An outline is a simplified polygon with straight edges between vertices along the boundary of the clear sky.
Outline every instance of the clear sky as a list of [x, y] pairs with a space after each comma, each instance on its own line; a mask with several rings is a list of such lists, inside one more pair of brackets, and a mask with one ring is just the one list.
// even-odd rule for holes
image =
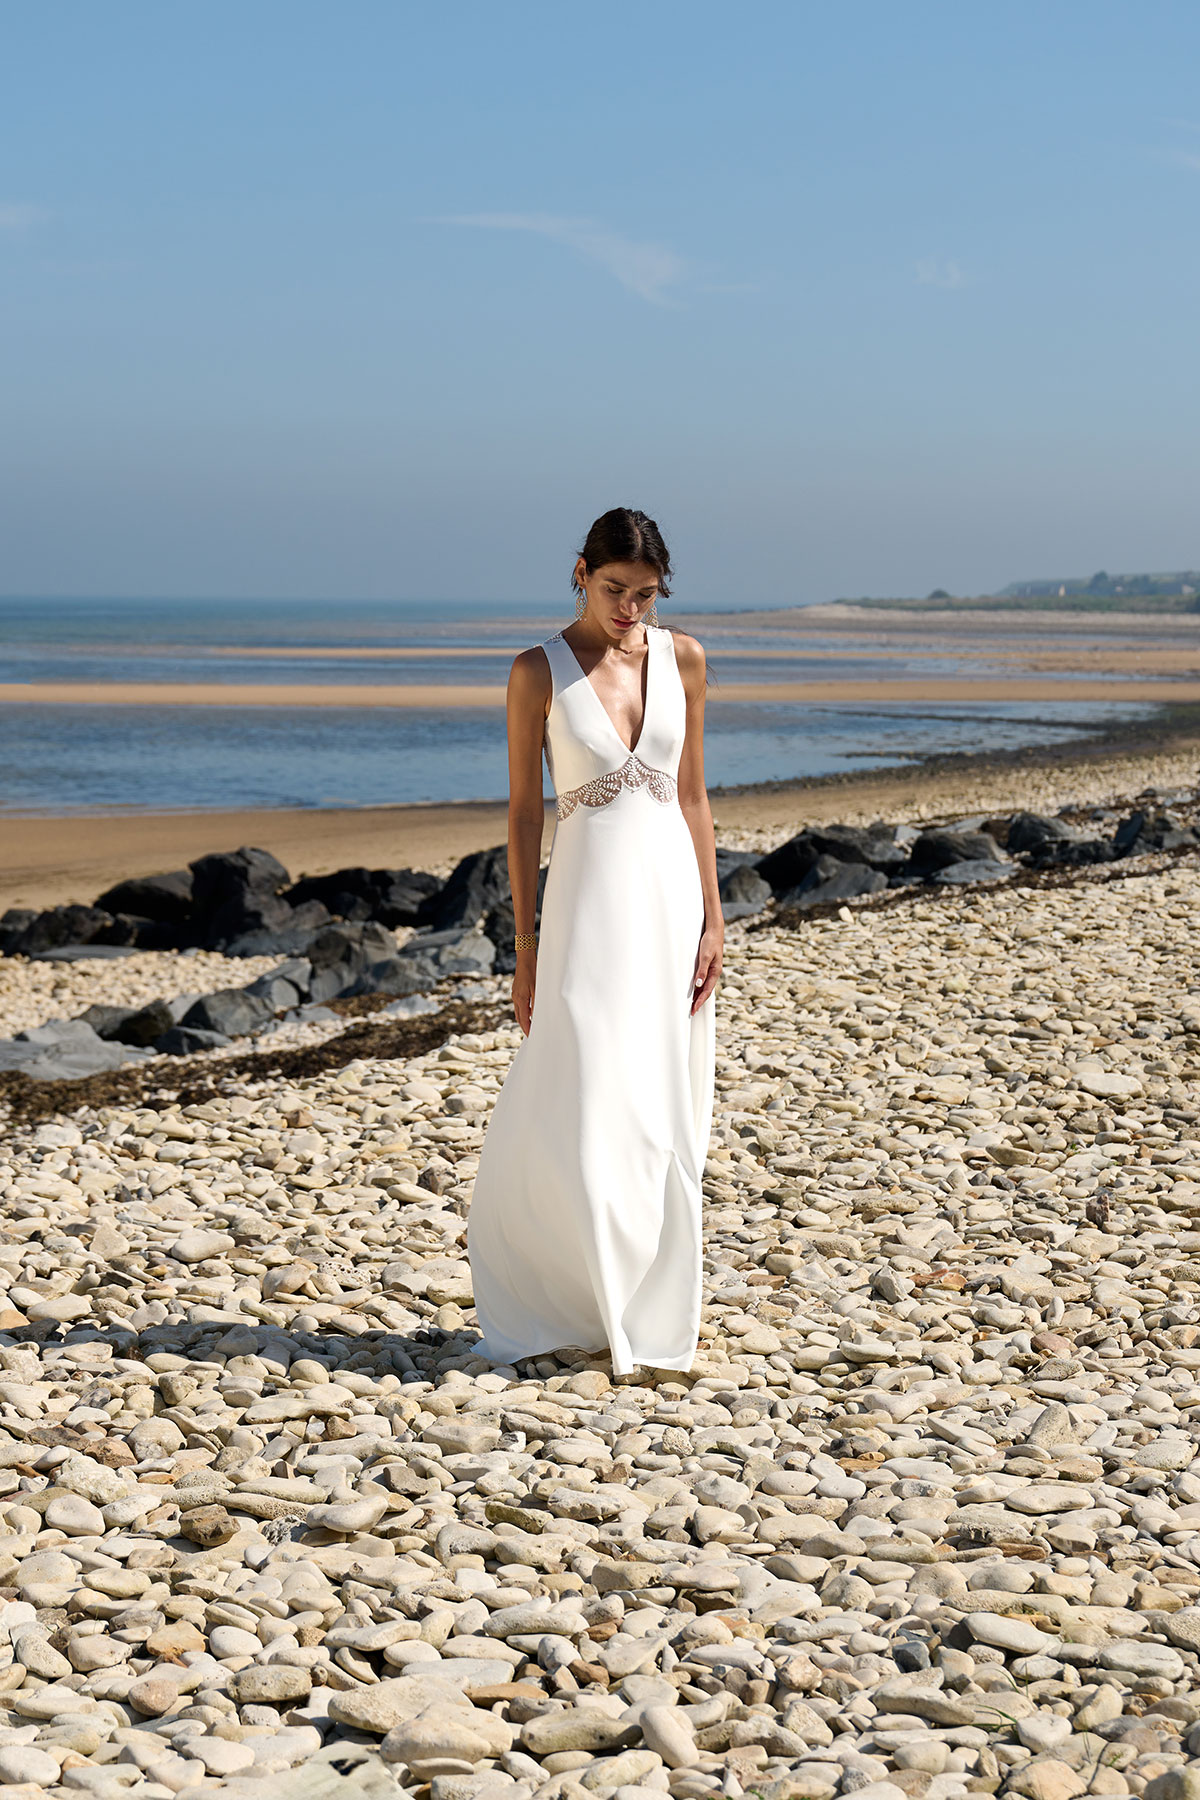
[[640, 505], [660, 520], [677, 559], [676, 603], [780, 604], [864, 593], [979, 592], [1021, 577], [1200, 565], [1200, 98], [1200, 9], [1190, 0], [823, 1], [444, 0], [206, 0], [4, 4], [0, 98], [0, 592], [539, 599], [567, 589], [570, 558], [591, 518], [612, 504]]

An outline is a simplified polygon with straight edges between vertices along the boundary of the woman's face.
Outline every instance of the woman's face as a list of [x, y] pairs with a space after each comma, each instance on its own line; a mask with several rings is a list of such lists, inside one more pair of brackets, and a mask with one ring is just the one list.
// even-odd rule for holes
[[602, 564], [590, 573], [581, 557], [576, 566], [576, 578], [585, 591], [589, 613], [606, 632], [618, 639], [624, 636], [640, 622], [655, 600], [658, 590], [658, 573], [651, 564], [624, 562]]

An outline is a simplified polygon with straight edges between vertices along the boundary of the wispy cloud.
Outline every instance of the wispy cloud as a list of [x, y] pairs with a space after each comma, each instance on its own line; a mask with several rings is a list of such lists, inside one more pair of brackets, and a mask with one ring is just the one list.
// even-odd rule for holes
[[1167, 159], [1176, 166], [1180, 166], [1191, 170], [1200, 171], [1200, 152], [1175, 149], [1166, 152]]
[[688, 276], [691, 265], [669, 248], [660, 244], [630, 239], [591, 220], [530, 213], [487, 213], [444, 217], [435, 222], [480, 229], [527, 233], [546, 238], [599, 265], [628, 291], [653, 304], [667, 306], [678, 304], [670, 291]]
[[45, 216], [41, 209], [27, 204], [6, 203], [0, 202], [0, 231], [15, 231], [25, 229]]
[[915, 266], [916, 278], [920, 284], [952, 289], [966, 285], [967, 278], [961, 266], [957, 262], [947, 259], [927, 258], [918, 261]]

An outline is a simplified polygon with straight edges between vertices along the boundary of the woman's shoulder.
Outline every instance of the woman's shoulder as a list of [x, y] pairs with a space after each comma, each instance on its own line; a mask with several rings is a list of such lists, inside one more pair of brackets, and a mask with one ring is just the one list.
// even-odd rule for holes
[[666, 627], [662, 628], [673, 641], [676, 658], [682, 673], [686, 673], [690, 670], [703, 671], [706, 661], [704, 650], [698, 639], [686, 632], [675, 628]]
[[510, 670], [510, 684], [539, 693], [550, 686], [551, 679], [549, 653], [544, 644], [550, 639], [515, 653]]

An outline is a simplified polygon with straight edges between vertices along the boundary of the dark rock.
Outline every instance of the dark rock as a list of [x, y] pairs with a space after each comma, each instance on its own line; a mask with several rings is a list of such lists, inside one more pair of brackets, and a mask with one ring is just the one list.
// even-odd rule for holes
[[1059, 818], [1020, 811], [1009, 822], [1007, 835], [1002, 841], [1009, 852], [1019, 854], [1042, 855], [1050, 845], [1073, 840], [1077, 835], [1069, 825]]
[[140, 1010], [135, 1007], [127, 1007], [97, 1003], [86, 1008], [78, 1017], [92, 1028], [103, 1040], [116, 1040], [116, 1028], [135, 1015]]
[[324, 905], [317, 901], [309, 901], [294, 910], [282, 926], [264, 926], [241, 933], [227, 941], [223, 946], [225, 954], [245, 957], [267, 955], [301, 958], [306, 956], [314, 938], [334, 922]]
[[[337, 997], [366, 992], [402, 993], [414, 991], [407, 982], [407, 972], [399, 966], [395, 941], [391, 931], [374, 921], [348, 922], [329, 925], [311, 939], [307, 955], [312, 968], [307, 990], [309, 1001], [323, 1003]], [[389, 986], [389, 978], [402, 984]]]
[[321, 903], [331, 916], [350, 921], [372, 919], [389, 927], [416, 923], [421, 906], [442, 888], [442, 880], [426, 871], [407, 869], [392, 870], [384, 869], [348, 868], [323, 875], [300, 878], [283, 895], [294, 907], [313, 901]]
[[488, 974], [493, 971], [497, 948], [488, 936], [478, 931], [453, 928], [436, 932], [421, 932], [388, 958], [367, 966], [348, 990], [348, 994], [377, 993], [403, 995], [423, 992], [446, 977]]
[[1117, 828], [1112, 840], [1114, 856], [1118, 858], [1130, 854], [1138, 843], [1148, 823], [1145, 812], [1137, 810], [1124, 819]]
[[160, 1036], [174, 1024], [174, 1015], [168, 1002], [160, 999], [151, 1002], [144, 1007], [135, 1011], [109, 1031], [101, 1031], [100, 1035], [125, 1044], [141, 1047], [153, 1045]]
[[1013, 864], [990, 858], [978, 858], [955, 863], [934, 872], [929, 879], [936, 885], [992, 883], [1009, 879], [1014, 872]]
[[259, 848], [243, 847], [233, 852], [209, 854], [189, 864], [193, 879], [193, 916], [196, 943], [208, 948], [222, 948], [246, 933], [265, 929], [277, 931], [293, 924], [293, 909], [279, 894], [291, 882], [287, 869], [273, 855]]
[[914, 1638], [899, 1638], [893, 1642], [892, 1655], [898, 1669], [903, 1673], [913, 1673], [931, 1667], [931, 1660], [929, 1650], [923, 1642]]
[[1083, 837], [1077, 829], [1059, 818], [1024, 812], [1014, 816], [1010, 823], [1006, 841], [1007, 851], [1027, 856], [1034, 868], [1089, 865], [1111, 860], [1114, 853], [1110, 844], [1104, 839]]
[[761, 877], [768, 882], [777, 895], [792, 891], [808, 876], [822, 855], [843, 864], [854, 864], [887, 871], [905, 864], [906, 854], [892, 827], [880, 823], [868, 829], [835, 824], [806, 828], [777, 849], [758, 859], [754, 866]]
[[480, 922], [491, 909], [512, 898], [507, 869], [507, 845], [500, 845], [471, 854], [460, 861], [443, 887], [422, 902], [416, 922], [436, 930], [474, 925]]
[[1117, 828], [1112, 841], [1114, 858], [1132, 854], [1144, 854], [1151, 850], [1172, 849], [1192, 846], [1200, 842], [1196, 830], [1183, 824], [1180, 819], [1165, 810], [1151, 814], [1139, 809], [1123, 820]]
[[1049, 852], [1032, 860], [1032, 866], [1039, 868], [1049, 866], [1089, 866], [1114, 860], [1115, 852], [1110, 841], [1098, 838], [1079, 838], [1072, 840], [1062, 840], [1051, 846]]
[[719, 881], [735, 869], [746, 866], [756, 867], [761, 858], [757, 852], [738, 850], [716, 846], [716, 868]]
[[276, 968], [246, 985], [246, 992], [265, 1001], [275, 1011], [287, 1010], [295, 1006], [307, 996], [313, 967], [307, 958], [293, 958], [280, 963]]
[[154, 1044], [155, 1051], [162, 1054], [179, 1055], [189, 1055], [215, 1048], [226, 1047], [232, 1040], [221, 1032], [185, 1026], [176, 1024], [170, 1027]]
[[95, 905], [113, 914], [125, 913], [160, 923], [181, 923], [187, 919], [192, 909], [193, 897], [193, 872], [187, 868], [162, 874], [131, 878], [117, 883], [96, 899]]
[[762, 911], [773, 897], [773, 890], [752, 865], [742, 864], [732, 869], [718, 880], [718, 890], [721, 901], [723, 918], [727, 921], [753, 915]]
[[985, 860], [1003, 861], [1003, 855], [994, 838], [988, 832], [933, 829], [921, 832], [913, 844], [910, 857], [910, 866], [914, 874], [929, 875], [956, 863]]
[[130, 932], [129, 941], [141, 950], [178, 950], [191, 947], [191, 928], [188, 921], [162, 921], [130, 914], [119, 914], [118, 918], [125, 923]]
[[273, 1011], [264, 1000], [238, 987], [208, 993], [192, 1004], [179, 1023], [184, 1026], [222, 1034], [227, 1038], [247, 1035], [273, 1017]]
[[778, 897], [779, 906], [806, 910], [817, 905], [876, 893], [888, 887], [888, 878], [882, 871], [874, 870], [861, 863], [843, 863], [831, 856], [822, 855], [801, 882]]
[[35, 914], [9, 946], [9, 953], [33, 956], [45, 951], [70, 945], [83, 945], [98, 939], [104, 930], [115, 925], [112, 915], [98, 908], [75, 904], [46, 909]]
[[[138, 1059], [144, 1052], [103, 1040], [83, 1019], [51, 1020], [42, 1026], [19, 1033], [13, 1042], [17, 1048], [15, 1058], [7, 1059], [10, 1067], [19, 1067], [22, 1073], [39, 1080], [78, 1079], [121, 1067], [125, 1062]], [[22, 1058], [19, 1048], [28, 1045], [33, 1052], [30, 1058]]]
[[14, 907], [6, 910], [0, 918], [0, 954], [15, 953], [13, 946], [25, 930], [37, 918], [35, 909]]

